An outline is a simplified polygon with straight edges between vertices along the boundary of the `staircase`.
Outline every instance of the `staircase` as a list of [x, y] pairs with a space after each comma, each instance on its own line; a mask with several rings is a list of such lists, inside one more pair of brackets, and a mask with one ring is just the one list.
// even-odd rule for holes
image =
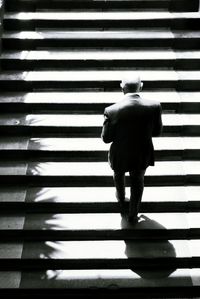
[[[198, 0], [45, 0], [5, 0], [4, 29], [2, 40], [0, 87], [0, 268], [0, 295], [43, 296], [63, 298], [102, 297], [109, 298], [112, 294], [117, 298], [187, 298], [200, 296], [200, 60], [200, 15], [198, 11]], [[104, 144], [100, 138], [104, 108], [121, 98], [119, 83], [124, 74], [139, 73], [144, 83], [143, 96], [161, 101], [164, 127], [162, 136], [154, 139], [156, 154], [156, 167], [149, 167], [145, 177], [145, 187], [139, 223], [135, 225], [128, 224], [121, 214], [115, 195], [111, 170], [107, 162], [108, 144]], [[127, 198], [129, 194], [129, 181], [127, 177]]]

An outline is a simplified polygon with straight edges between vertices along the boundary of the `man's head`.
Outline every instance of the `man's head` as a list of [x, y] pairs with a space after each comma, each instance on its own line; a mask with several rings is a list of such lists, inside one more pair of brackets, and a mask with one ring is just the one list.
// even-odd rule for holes
[[134, 76], [136, 77], [132, 76], [134, 77], [124, 78], [123, 78], [120, 85], [124, 93], [124, 94], [129, 93], [135, 93], [140, 92], [143, 86], [143, 82], [141, 82], [141, 80], [139, 76]]

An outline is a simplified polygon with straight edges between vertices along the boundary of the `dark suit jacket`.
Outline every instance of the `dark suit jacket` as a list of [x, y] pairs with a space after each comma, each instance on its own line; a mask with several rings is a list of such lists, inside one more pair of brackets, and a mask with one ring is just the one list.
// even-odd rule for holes
[[126, 94], [120, 101], [106, 108], [104, 112], [104, 117], [105, 117], [102, 130], [101, 137], [106, 144], [112, 142], [110, 148], [108, 157], [111, 168], [115, 171], [121, 171], [125, 172], [134, 170], [135, 169], [146, 169], [149, 165], [154, 166], [154, 151], [152, 139], [152, 136], [159, 136], [162, 130], [161, 107], [160, 102], [142, 98], [137, 94]]

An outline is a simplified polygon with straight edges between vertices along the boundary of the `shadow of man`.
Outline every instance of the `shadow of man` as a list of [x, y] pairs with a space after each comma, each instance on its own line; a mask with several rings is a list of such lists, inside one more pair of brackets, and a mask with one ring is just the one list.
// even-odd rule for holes
[[[151, 238], [151, 231], [156, 230], [163, 231], [163, 234], [166, 229], [164, 226], [154, 220], [151, 219], [144, 215], [140, 215], [138, 222], [135, 224], [130, 224], [122, 214], [122, 219], [121, 224], [123, 229], [130, 229], [132, 228], [138, 231], [149, 231], [149, 237], [141, 239], [131, 240], [125, 240], [126, 247], [125, 249], [125, 253], [128, 259], [128, 263], [130, 260], [130, 269], [134, 272], [138, 274], [142, 278], [151, 279], [166, 278], [177, 269], [173, 265], [173, 259], [175, 259], [176, 255], [175, 249], [173, 245], [169, 240], [165, 239], [155, 239]], [[134, 258], [139, 258], [139, 263], [134, 265]], [[156, 262], [156, 259], [162, 259], [162, 262]], [[170, 265], [169, 260], [172, 261]]]

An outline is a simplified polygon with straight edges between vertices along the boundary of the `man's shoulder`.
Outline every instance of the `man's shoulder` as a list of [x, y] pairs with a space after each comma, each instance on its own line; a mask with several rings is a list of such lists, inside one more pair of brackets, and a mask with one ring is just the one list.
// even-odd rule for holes
[[142, 105], [141, 106], [148, 108], [148, 107], [157, 109], [159, 106], [161, 109], [161, 105], [159, 101], [151, 98], [145, 97], [141, 96], [143, 95], [138, 95], [136, 99], [137, 100], [136, 102], [132, 99], [127, 96], [122, 97], [122, 98], [115, 103], [110, 105], [105, 108], [104, 113], [105, 114], [110, 117], [113, 115], [114, 115], [126, 107]]
[[148, 106], [155, 107], [160, 107], [161, 105], [160, 101], [150, 98], [146, 97], [140, 96], [141, 103]]
[[113, 114], [114, 113], [119, 110], [119, 107], [123, 105], [123, 102], [124, 98], [121, 99], [117, 101], [117, 102], [110, 105], [105, 108], [105, 112], [103, 112], [109, 115]]

